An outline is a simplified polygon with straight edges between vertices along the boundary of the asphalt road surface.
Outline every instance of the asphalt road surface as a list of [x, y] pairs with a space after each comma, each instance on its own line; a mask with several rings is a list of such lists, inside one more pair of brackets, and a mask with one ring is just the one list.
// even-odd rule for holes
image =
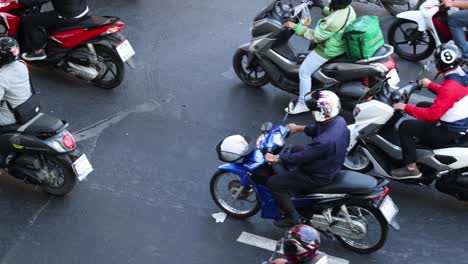
[[[46, 111], [71, 122], [71, 131], [78, 132], [79, 147], [89, 156], [96, 170], [81, 184], [66, 198], [52, 198], [1, 174], [0, 179], [0, 263], [80, 263], [227, 263], [258, 263], [268, 258], [270, 251], [236, 242], [242, 232], [277, 240], [283, 234], [272, 223], [257, 216], [245, 221], [237, 221], [229, 218], [218, 224], [211, 215], [220, 211], [211, 200], [208, 189], [209, 178], [220, 163], [216, 157], [214, 147], [224, 136], [240, 133], [256, 137], [263, 121], [280, 122], [283, 110], [291, 96], [270, 86], [260, 89], [248, 88], [232, 75], [231, 60], [236, 47], [248, 41], [252, 17], [268, 2], [264, 0], [171, 1], [151, 0], [96, 0], [91, 5], [93, 14], [120, 16], [127, 25], [124, 32], [136, 50], [137, 69], [128, 71], [123, 85], [114, 91], [101, 90], [54, 73], [37, 69], [32, 69], [32, 78], [41, 94]], [[391, 230], [386, 246], [372, 255], [359, 255], [345, 249], [337, 242], [323, 239], [323, 250], [334, 256], [356, 263], [468, 263], [468, 230], [466, 226], [468, 207], [448, 196], [420, 187], [392, 183], [390, 194], [400, 208], [401, 231]], [[379, 15], [384, 29], [394, 20], [383, 9], [372, 5], [355, 4], [358, 13]], [[420, 66], [398, 60], [402, 84], [414, 78]], [[290, 122], [307, 123], [310, 116], [290, 117]], [[295, 39], [298, 49], [306, 48], [306, 41]], [[291, 142], [303, 142], [305, 137], [295, 136]]]

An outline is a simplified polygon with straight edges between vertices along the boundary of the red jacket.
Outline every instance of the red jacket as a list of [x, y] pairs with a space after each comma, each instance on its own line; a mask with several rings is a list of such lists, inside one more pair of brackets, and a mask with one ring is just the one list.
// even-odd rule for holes
[[[422, 108], [407, 104], [404, 111], [422, 121], [436, 122], [440, 120], [454, 105], [468, 95], [468, 86], [464, 86], [459, 82], [455, 80], [451, 79], [445, 79], [442, 85], [435, 83], [430, 83], [428, 88], [437, 93], [437, 97], [431, 107], [427, 108]], [[464, 117], [460, 117], [461, 119]]]

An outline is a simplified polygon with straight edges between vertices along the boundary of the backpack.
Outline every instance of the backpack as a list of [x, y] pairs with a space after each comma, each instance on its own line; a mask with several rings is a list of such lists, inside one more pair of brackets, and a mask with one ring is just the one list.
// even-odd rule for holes
[[360, 59], [367, 59], [372, 57], [377, 50], [381, 48], [384, 44], [384, 37], [382, 31], [380, 27], [379, 20], [377, 16], [361, 16], [357, 18], [348, 26], [346, 28], [343, 35], [347, 46], [346, 52], [348, 57], [359, 60]]

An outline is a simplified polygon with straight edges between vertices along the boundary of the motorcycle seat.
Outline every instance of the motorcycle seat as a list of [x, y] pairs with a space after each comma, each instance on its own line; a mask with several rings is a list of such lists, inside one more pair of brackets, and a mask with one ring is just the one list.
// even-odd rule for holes
[[24, 132], [27, 133], [32, 134], [51, 133], [55, 133], [63, 127], [66, 123], [64, 121], [52, 116], [46, 114], [42, 114], [41, 116], [25, 127]]
[[366, 193], [373, 189], [378, 185], [378, 181], [373, 177], [360, 173], [352, 171], [344, 171], [340, 171], [331, 184], [317, 188], [311, 192], [307, 195], [322, 193], [328, 194], [333, 193], [333, 194], [340, 193]]
[[13, 125], [0, 126], [0, 134], [4, 134], [10, 132], [15, 132], [22, 126], [18, 124], [11, 124]]
[[76, 24], [75, 24], [51, 30], [54, 32], [61, 32], [70, 30], [83, 28], [87, 30], [92, 29], [93, 29], [114, 23], [120, 19], [115, 17], [99, 16], [88, 16]]

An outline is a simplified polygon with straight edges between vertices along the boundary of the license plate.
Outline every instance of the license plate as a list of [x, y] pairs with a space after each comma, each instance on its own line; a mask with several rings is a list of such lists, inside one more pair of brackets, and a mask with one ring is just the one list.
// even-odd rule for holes
[[399, 211], [398, 207], [396, 206], [390, 196], [386, 196], [384, 200], [381, 204], [379, 208], [382, 213], [387, 221], [389, 224], [397, 214]]
[[396, 89], [398, 89], [398, 83], [400, 82], [400, 78], [396, 69], [392, 69], [386, 76], [388, 77], [386, 78], [391, 78], [387, 80], [391, 88]]
[[116, 49], [123, 62], [125, 62], [136, 54], [133, 48], [128, 40], [126, 40], [118, 46], [117, 45]]
[[79, 181], [81, 181], [85, 179], [93, 170], [93, 168], [91, 164], [87, 158], [85, 154], [83, 154], [72, 164], [74, 171]]

